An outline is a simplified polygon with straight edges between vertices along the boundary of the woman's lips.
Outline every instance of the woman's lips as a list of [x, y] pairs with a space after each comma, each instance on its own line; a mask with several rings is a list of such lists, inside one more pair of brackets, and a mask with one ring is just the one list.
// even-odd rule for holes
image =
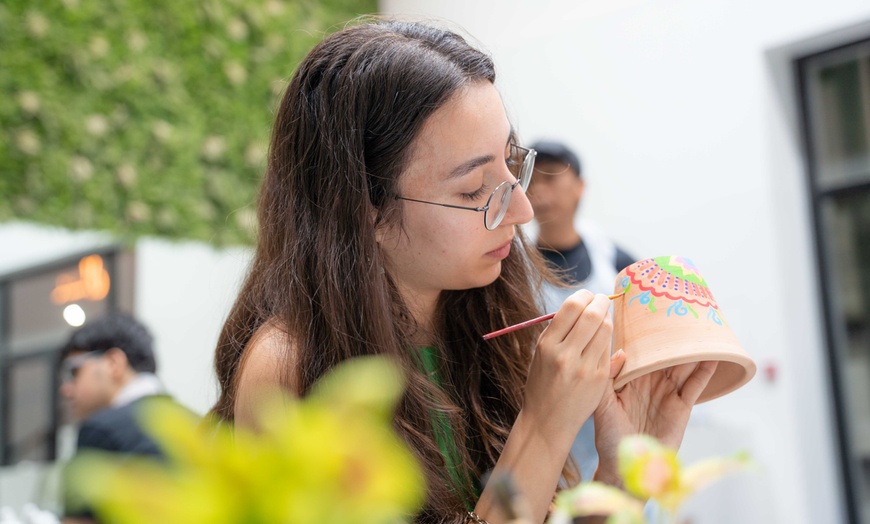
[[512, 239], [500, 247], [494, 250], [487, 253], [487, 255], [501, 260], [505, 258], [509, 255], [511, 247]]

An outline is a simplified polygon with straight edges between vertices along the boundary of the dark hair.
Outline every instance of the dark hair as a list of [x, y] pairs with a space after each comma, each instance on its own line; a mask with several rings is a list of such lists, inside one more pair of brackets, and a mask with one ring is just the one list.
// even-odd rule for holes
[[582, 178], [582, 166], [579, 158], [574, 151], [562, 142], [551, 140], [540, 140], [529, 146], [537, 151], [537, 161], [553, 161], [567, 164], [578, 178]]
[[97, 351], [104, 352], [116, 347], [124, 352], [131, 368], [138, 372], [156, 372], [156, 363], [153, 350], [153, 337], [145, 326], [130, 316], [122, 313], [114, 313], [88, 323], [74, 332], [70, 337], [67, 343], [61, 350], [61, 360], [73, 353]]
[[[435, 351], [441, 385], [440, 389], [420, 368], [420, 358], [412, 341], [417, 327], [389, 272], [384, 270], [375, 232], [378, 227], [402, 222], [396, 187], [409, 158], [411, 146], [428, 117], [469, 84], [495, 81], [493, 61], [453, 32], [415, 23], [380, 20], [350, 27], [326, 38], [303, 60], [287, 88], [274, 123], [268, 163], [258, 202], [259, 238], [251, 268], [219, 338], [214, 363], [222, 392], [212, 412], [231, 421], [242, 355], [254, 332], [268, 321], [286, 331], [291, 348], [285, 353], [284, 384], [296, 384], [303, 396], [322, 375], [346, 359], [371, 354], [388, 354], [404, 365], [409, 385], [395, 415], [395, 427], [417, 456], [426, 474], [428, 502], [418, 521], [443, 521], [445, 517], [458, 518], [476, 498], [474, 482], [495, 465], [520, 408], [528, 366], [539, 329], [524, 330], [483, 343], [481, 334], [537, 316], [540, 259], [519, 231], [497, 281], [483, 288], [442, 292], [437, 309]], [[458, 453], [459, 480], [449, 476], [438, 444], [432, 416], [443, 417], [449, 425]]]

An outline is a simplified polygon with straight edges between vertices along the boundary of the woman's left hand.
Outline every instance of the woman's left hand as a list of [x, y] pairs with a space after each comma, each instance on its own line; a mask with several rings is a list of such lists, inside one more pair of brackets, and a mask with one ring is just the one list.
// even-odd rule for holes
[[[648, 374], [629, 382], [618, 392], [608, 388], [594, 414], [596, 447], [599, 454], [599, 467], [596, 478], [605, 482], [617, 483], [617, 449], [620, 441], [626, 436], [641, 433], [655, 437], [665, 446], [678, 450], [688, 423], [692, 408], [713, 375], [718, 362], [701, 362], [680, 365]], [[615, 377], [621, 367], [624, 358], [618, 351], [613, 360], [611, 376]]]

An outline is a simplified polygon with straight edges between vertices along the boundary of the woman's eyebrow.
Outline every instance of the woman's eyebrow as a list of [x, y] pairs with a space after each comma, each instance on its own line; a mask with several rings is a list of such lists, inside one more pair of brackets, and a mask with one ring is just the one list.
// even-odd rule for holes
[[448, 179], [458, 178], [467, 174], [479, 167], [494, 161], [495, 157], [492, 155], [486, 155], [482, 156], [476, 157], [465, 162], [454, 168], [448, 175]]
[[[469, 173], [480, 166], [487, 164], [495, 160], [494, 155], [486, 155], [484, 156], [476, 157], [463, 163], [451, 170], [447, 178], [448, 180], [461, 177]], [[515, 132], [513, 128], [511, 128], [506, 141], [506, 146], [508, 146], [515, 140]]]

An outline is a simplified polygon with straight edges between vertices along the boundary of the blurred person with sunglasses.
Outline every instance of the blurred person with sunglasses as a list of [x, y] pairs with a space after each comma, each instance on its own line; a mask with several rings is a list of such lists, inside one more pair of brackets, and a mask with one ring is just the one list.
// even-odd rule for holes
[[[144, 404], [152, 399], [168, 397], [160, 380], [156, 375], [156, 362], [153, 347], [153, 337], [144, 325], [129, 315], [117, 313], [97, 319], [74, 331], [61, 351], [61, 381], [60, 392], [67, 403], [70, 413], [79, 424], [76, 451], [95, 450], [116, 453], [162, 457], [161, 450], [151, 437], [146, 434], [137, 418], [137, 414]], [[75, 486], [65, 486], [65, 523], [94, 522], [93, 511], [76, 503]]]

